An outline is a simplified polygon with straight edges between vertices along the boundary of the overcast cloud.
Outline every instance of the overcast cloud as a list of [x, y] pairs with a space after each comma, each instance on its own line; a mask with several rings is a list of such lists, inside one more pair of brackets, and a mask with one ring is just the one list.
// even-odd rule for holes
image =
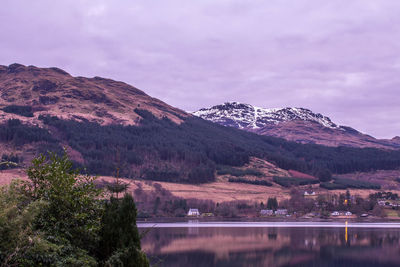
[[400, 133], [400, 1], [396, 0], [247, 0], [159, 0], [128, 1], [118, 0], [57, 1], [51, 0], [2, 0], [0, 11], [0, 64], [7, 65], [15, 62], [42, 67], [57, 66], [76, 76], [101, 76], [127, 82], [174, 106], [190, 111], [229, 101], [238, 101], [264, 107], [305, 107], [328, 116], [336, 123], [351, 126], [363, 132], [382, 138], [390, 138]]

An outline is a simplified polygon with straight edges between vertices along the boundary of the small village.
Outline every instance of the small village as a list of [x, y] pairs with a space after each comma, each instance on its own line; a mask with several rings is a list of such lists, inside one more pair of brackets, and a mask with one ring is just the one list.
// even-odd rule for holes
[[[358, 196], [352, 196], [348, 190], [345, 194], [338, 195], [339, 197], [323, 195], [318, 195], [314, 190], [305, 190], [302, 195], [306, 205], [297, 210], [287, 205], [286, 201], [279, 204], [275, 198], [269, 198], [265, 209], [261, 202], [258, 212], [246, 215], [250, 216], [269, 219], [275, 218], [280, 219], [290, 218], [297, 219], [312, 219], [316, 218], [329, 219], [337, 219], [378, 218], [389, 217], [392, 219], [400, 218], [400, 199], [396, 193], [388, 192], [380, 192], [370, 195], [368, 200], [363, 199]], [[210, 211], [200, 211], [198, 208], [190, 207], [186, 215], [188, 217], [218, 217]], [[311, 202], [315, 207], [309, 207]], [[300, 200], [298, 204], [303, 203]]]

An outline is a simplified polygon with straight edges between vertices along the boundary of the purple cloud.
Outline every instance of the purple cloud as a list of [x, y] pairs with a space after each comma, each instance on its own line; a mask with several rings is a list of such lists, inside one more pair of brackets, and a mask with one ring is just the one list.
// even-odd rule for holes
[[233, 100], [265, 107], [305, 107], [329, 116], [337, 123], [347, 125], [375, 136], [387, 138], [400, 134], [400, 87], [400, 2], [396, 0], [379, 1], [371, 0], [334, 0], [330, 1], [308, 0], [289, 1], [275, 0], [268, 1], [254, 0], [250, 1], [228, 0], [179, 1], [175, 0], [157, 1], [150, 0], [142, 1], [59, 1], [43, 0], [27, 1], [3, 0], [0, 12], [0, 64], [19, 63], [44, 67], [57, 66], [77, 76], [102, 76], [124, 81], [140, 88], [149, 94], [180, 108], [193, 111], [200, 108]]

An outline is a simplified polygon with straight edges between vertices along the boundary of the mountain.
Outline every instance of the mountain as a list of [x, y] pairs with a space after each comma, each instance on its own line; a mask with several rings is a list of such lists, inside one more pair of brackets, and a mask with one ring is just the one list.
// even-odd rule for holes
[[40, 68], [33, 66], [26, 66], [19, 64], [14, 64], [7, 66], [0, 66], [0, 88], [1, 92], [0, 99], [0, 122], [10, 118], [18, 118], [11, 113], [25, 108], [28, 116], [18, 116], [19, 119], [30, 123], [41, 124], [37, 117], [44, 115], [56, 116], [63, 119], [95, 122], [104, 125], [112, 124], [131, 125], [136, 125], [140, 119], [139, 115], [133, 111], [137, 108], [148, 110], [158, 118], [166, 117], [177, 123], [182, 122], [182, 117], [190, 115], [180, 110], [172, 107], [157, 99], [150, 97], [142, 91], [125, 83], [98, 77], [91, 78], [79, 77], [73, 77], [63, 70], [56, 68]]
[[257, 107], [247, 104], [235, 102], [228, 102], [221, 105], [217, 105], [210, 108], [204, 108], [192, 114], [202, 118], [222, 125], [236, 128], [259, 134], [283, 138], [287, 140], [303, 143], [319, 144], [329, 146], [371, 147], [386, 149], [395, 149], [400, 148], [400, 142], [398, 137], [391, 140], [380, 140], [368, 135], [362, 133], [352, 128], [344, 126], [340, 126], [332, 122], [331, 119], [318, 113], [315, 113], [308, 109], [302, 108], [274, 108], [270, 109]]
[[[344, 173], [382, 169], [391, 170], [400, 167], [400, 150], [365, 149], [348, 147], [329, 147], [320, 145], [295, 143], [279, 138], [252, 133], [210, 122], [184, 112], [146, 94], [142, 91], [125, 83], [99, 77], [89, 78], [72, 76], [59, 68], [43, 68], [13, 64], [9, 66], [0, 66], [0, 142], [1, 160], [14, 161], [22, 167], [28, 165], [31, 159], [36, 155], [50, 151], [62, 153], [64, 147], [76, 166], [91, 174], [112, 176], [118, 174], [123, 177], [186, 183], [201, 183], [215, 181], [217, 170], [227, 169], [231, 166], [241, 167], [249, 163], [251, 158], [265, 160], [284, 170], [293, 170], [318, 177], [322, 180], [328, 178], [331, 173]], [[314, 118], [322, 121], [334, 130], [340, 130], [326, 119], [320, 116]]]

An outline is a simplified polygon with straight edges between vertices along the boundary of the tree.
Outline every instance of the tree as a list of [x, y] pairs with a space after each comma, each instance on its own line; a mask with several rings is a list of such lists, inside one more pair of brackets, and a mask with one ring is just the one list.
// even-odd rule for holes
[[332, 176], [331, 172], [327, 169], [320, 169], [316, 171], [316, 175], [322, 183], [323, 182], [328, 182], [332, 180]]
[[273, 210], [277, 210], [278, 206], [278, 203], [276, 198], [275, 197], [273, 198], [268, 198], [267, 203], [267, 208]]
[[99, 257], [104, 260], [106, 266], [149, 266], [147, 258], [140, 250], [140, 236], [136, 224], [137, 210], [133, 199], [131, 195], [125, 194], [122, 199], [111, 197], [110, 201], [106, 203], [105, 210], [101, 223], [102, 227], [100, 231], [100, 238]]
[[[148, 261], [140, 246], [140, 238], [136, 224], [136, 208], [132, 197], [126, 196], [121, 200], [111, 197], [110, 201], [105, 200], [101, 190], [97, 189], [94, 183], [95, 178], [80, 174], [77, 170], [72, 169], [72, 164], [65, 152], [62, 157], [50, 152], [50, 159], [40, 156], [32, 161], [32, 166], [27, 169], [29, 181], [21, 182], [14, 182], [9, 186], [0, 189], [0, 266], [148, 266]], [[108, 252], [103, 254], [98, 252]]]
[[54, 153], [50, 153], [50, 160], [42, 155], [37, 158], [33, 159], [32, 164], [27, 171], [28, 177], [30, 181], [26, 183], [26, 191], [30, 198], [34, 201], [40, 200], [46, 203], [36, 220], [36, 227], [45, 231], [48, 235], [55, 236], [67, 240], [73, 244], [86, 249], [88, 245], [93, 246], [96, 238], [95, 234], [100, 226], [100, 217], [102, 206], [99, 200], [102, 194], [101, 190], [97, 189], [94, 183], [96, 178], [85, 175], [80, 175], [78, 170], [74, 170], [72, 163], [65, 152], [61, 157]]

